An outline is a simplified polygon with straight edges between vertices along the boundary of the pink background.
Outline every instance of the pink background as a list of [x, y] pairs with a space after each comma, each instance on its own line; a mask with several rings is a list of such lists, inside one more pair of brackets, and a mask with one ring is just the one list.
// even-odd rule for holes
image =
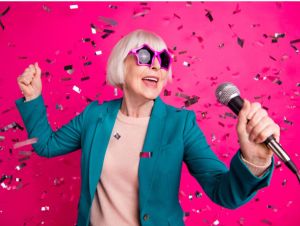
[[[0, 28], [0, 129], [14, 122], [24, 126], [14, 102], [21, 95], [15, 79], [31, 63], [38, 61], [43, 71], [43, 94], [48, 110], [49, 121], [53, 129], [57, 129], [72, 118], [88, 104], [88, 98], [94, 100], [114, 99], [121, 96], [120, 92], [115, 97], [113, 88], [104, 84], [106, 61], [113, 46], [122, 36], [137, 28], [142, 28], [154, 31], [164, 38], [176, 58], [173, 65], [174, 81], [165, 88], [171, 92], [171, 96], [160, 95], [165, 102], [178, 107], [184, 106], [185, 99], [176, 95], [181, 93], [191, 96], [195, 95], [200, 97], [198, 102], [188, 107], [197, 112], [197, 120], [213, 150], [227, 165], [238, 148], [235, 128], [236, 120], [226, 114], [231, 111], [217, 103], [214, 94], [217, 85], [226, 81], [231, 81], [239, 87], [242, 97], [262, 103], [272, 117], [281, 126], [281, 144], [288, 152], [296, 164], [300, 167], [299, 145], [296, 141], [296, 134], [300, 132], [299, 107], [299, 62], [299, 55], [295, 49], [291, 47], [290, 41], [300, 39], [300, 3], [278, 3], [241, 3], [233, 2], [223, 3], [209, 2], [205, 3], [195, 2], [142, 3], [138, 2], [122, 3], [117, 2], [85, 3], [77, 2], [78, 9], [70, 9], [71, 3], [22, 3], [0, 2], [0, 14], [9, 6], [10, 10], [0, 18], [5, 29]], [[2, 181], [0, 188], [0, 225], [74, 225], [77, 214], [77, 206], [80, 187], [80, 151], [52, 159], [42, 158], [33, 153], [31, 145], [15, 149], [12, 144], [27, 139], [27, 131], [15, 128], [0, 133], [5, 139], [0, 142], [0, 178], [6, 174], [12, 178]], [[185, 220], [187, 226], [212, 225], [261, 225], [292, 226], [300, 224], [300, 206], [299, 185], [295, 176], [283, 165], [276, 168], [270, 186], [261, 190], [253, 200], [237, 210], [229, 210], [216, 205], [210, 201], [184, 167], [179, 197], [184, 211], [189, 213]], [[272, 37], [282, 32], [286, 35], [272, 44]], [[63, 68], [67, 65], [73, 65], [74, 73], [68, 74]], [[104, 29], [114, 30], [114, 33], [103, 39]], [[82, 90], [80, 94], [72, 90], [74, 84]], [[98, 29], [96, 34], [91, 33], [91, 23]], [[237, 43], [238, 37], [244, 40], [243, 48]], [[211, 12], [213, 22], [206, 16], [207, 10]], [[27, 164], [19, 170], [15, 167], [23, 163]], [[202, 197], [195, 197], [195, 191], [202, 193]], [[102, 55], [94, 55], [97, 50], [102, 50]], [[190, 67], [184, 66], [183, 62], [190, 62]], [[86, 38], [90, 38], [91, 42], [82, 42]], [[300, 48], [300, 43], [295, 43], [295, 48]], [[87, 61], [90, 65], [84, 66]], [[81, 79], [90, 76], [85, 80]]]

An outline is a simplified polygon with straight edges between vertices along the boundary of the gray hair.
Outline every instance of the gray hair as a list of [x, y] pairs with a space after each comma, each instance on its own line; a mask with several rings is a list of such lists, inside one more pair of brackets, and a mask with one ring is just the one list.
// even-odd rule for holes
[[[133, 31], [128, 34], [118, 41], [118, 42], [114, 47], [108, 59], [107, 66], [106, 79], [107, 83], [113, 86], [118, 87], [122, 84], [124, 84], [124, 62], [129, 52], [129, 51], [142, 45], [143, 44], [147, 44], [156, 50], [159, 51], [163, 49], [168, 49], [166, 44], [161, 37], [154, 33], [140, 29], [137, 30]], [[172, 71], [170, 66], [168, 73], [169, 79], [172, 75]]]

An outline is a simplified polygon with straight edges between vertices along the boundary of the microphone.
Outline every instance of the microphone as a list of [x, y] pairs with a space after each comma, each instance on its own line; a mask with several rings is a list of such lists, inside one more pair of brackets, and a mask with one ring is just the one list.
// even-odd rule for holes
[[[243, 105], [244, 101], [240, 96], [240, 92], [234, 84], [227, 82], [226, 83], [220, 84], [217, 88], [215, 92], [216, 97], [218, 101], [222, 104], [228, 106], [237, 116]], [[276, 141], [273, 135], [270, 135], [263, 143], [273, 151], [297, 177], [299, 182], [300, 182], [300, 174], [298, 169], [289, 156], [284, 150], [280, 144]]]

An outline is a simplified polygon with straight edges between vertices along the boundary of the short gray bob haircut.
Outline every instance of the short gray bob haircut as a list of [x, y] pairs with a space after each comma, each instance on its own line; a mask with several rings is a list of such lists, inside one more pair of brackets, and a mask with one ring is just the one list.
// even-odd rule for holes
[[[131, 32], [118, 41], [118, 42], [114, 47], [108, 59], [107, 66], [107, 72], [106, 79], [107, 83], [115, 87], [121, 87], [121, 84], [124, 84], [124, 62], [129, 52], [129, 51], [142, 45], [143, 44], [147, 44], [156, 50], [159, 51], [163, 49], [168, 49], [166, 44], [161, 37], [154, 33], [146, 30], [139, 29]], [[170, 66], [168, 74], [170, 80], [172, 75], [172, 70]]]

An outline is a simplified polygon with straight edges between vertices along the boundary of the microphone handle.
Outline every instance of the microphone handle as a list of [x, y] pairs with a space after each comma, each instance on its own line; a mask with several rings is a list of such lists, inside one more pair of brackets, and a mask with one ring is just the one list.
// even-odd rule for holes
[[[296, 166], [288, 155], [284, 150], [280, 144], [276, 141], [273, 135], [270, 135], [264, 142], [264, 144], [272, 150], [284, 163], [297, 177], [299, 182], [300, 182], [300, 175], [299, 171]], [[240, 96], [237, 96], [233, 98], [228, 102], [228, 107], [237, 115], [238, 115], [243, 105], [244, 101]]]

